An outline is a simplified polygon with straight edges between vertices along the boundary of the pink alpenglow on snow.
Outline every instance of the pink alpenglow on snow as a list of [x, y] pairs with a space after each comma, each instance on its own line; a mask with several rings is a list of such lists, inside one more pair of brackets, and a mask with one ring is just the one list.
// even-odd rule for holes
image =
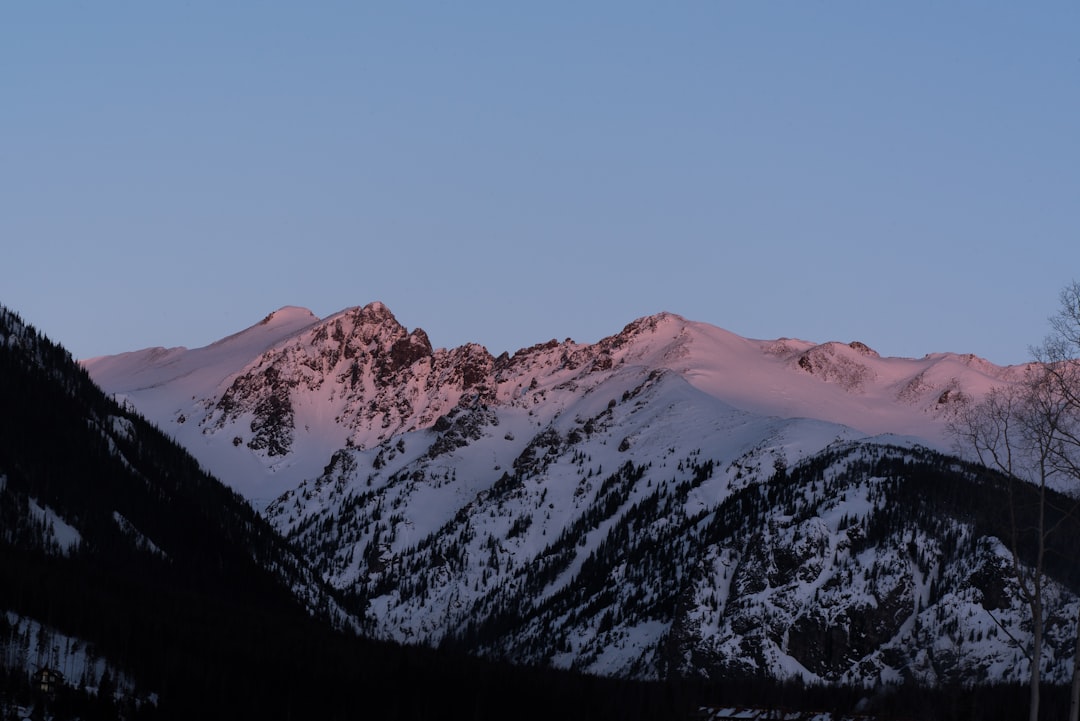
[[939, 353], [917, 358], [883, 358], [861, 343], [816, 343], [793, 339], [753, 340], [667, 312], [642, 318], [592, 345], [550, 341], [495, 358], [479, 345], [433, 350], [423, 330], [407, 331], [381, 302], [342, 311], [320, 320], [305, 308], [284, 307], [250, 327], [202, 348], [153, 348], [83, 361], [93, 378], [108, 391], [129, 402], [177, 438], [207, 467], [251, 499], [269, 499], [320, 473], [336, 450], [346, 447], [369, 449], [393, 437], [428, 429], [459, 405], [480, 402], [511, 418], [525, 411], [533, 424], [553, 423], [561, 414], [589, 406], [594, 398], [618, 397], [659, 373], [685, 384], [732, 413], [783, 419], [811, 419], [845, 427], [845, 433], [907, 436], [937, 448], [949, 448], [945, 425], [958, 403], [1020, 378], [1023, 366], [999, 367], [970, 355]]

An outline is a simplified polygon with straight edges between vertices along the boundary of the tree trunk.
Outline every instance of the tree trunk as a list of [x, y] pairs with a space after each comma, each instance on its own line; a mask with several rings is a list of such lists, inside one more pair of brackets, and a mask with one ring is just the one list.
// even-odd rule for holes
[[1077, 624], [1077, 637], [1076, 649], [1074, 655], [1074, 668], [1072, 678], [1070, 707], [1069, 718], [1070, 721], [1080, 721], [1080, 613], [1078, 613]]
[[1036, 618], [1034, 625], [1031, 667], [1029, 721], [1038, 721], [1039, 717], [1041, 670], [1042, 640], [1042, 622], [1040, 613]]

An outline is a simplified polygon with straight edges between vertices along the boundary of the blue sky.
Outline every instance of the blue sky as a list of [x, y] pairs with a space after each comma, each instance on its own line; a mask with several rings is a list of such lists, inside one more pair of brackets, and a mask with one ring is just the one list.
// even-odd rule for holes
[[381, 299], [407, 327], [423, 327], [437, 347], [479, 341], [496, 354], [556, 337], [592, 342], [642, 315], [667, 310], [756, 338], [863, 341], [885, 355], [917, 356], [944, 350], [976, 353], [998, 363], [1022, 362], [1047, 331], [1059, 289], [1080, 273], [1080, 3], [679, 2], [506, 3], [192, 2], [6, 3], [0, 9], [0, 300], [81, 358], [157, 345], [200, 346], [251, 324], [281, 305], [302, 305], [321, 315]]

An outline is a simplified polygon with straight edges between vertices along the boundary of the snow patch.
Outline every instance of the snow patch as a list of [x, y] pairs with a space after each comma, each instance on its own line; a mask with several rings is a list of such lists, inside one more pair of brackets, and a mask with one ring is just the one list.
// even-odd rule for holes
[[30, 499], [28, 508], [30, 515], [44, 526], [46, 543], [55, 545], [64, 556], [76, 552], [82, 541], [81, 535], [77, 529], [69, 524], [65, 520], [49, 507], [41, 504], [35, 499]]

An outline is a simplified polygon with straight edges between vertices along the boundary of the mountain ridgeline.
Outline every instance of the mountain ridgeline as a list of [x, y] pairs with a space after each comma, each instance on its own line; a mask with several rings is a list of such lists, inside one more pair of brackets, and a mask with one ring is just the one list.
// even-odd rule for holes
[[[494, 717], [520, 702], [522, 718], [583, 717], [596, 713], [625, 717], [678, 717], [692, 704], [660, 687], [616, 681], [583, 680], [564, 673], [516, 670], [450, 653], [404, 647], [355, 637], [355, 622], [335, 598], [336, 594], [245, 500], [205, 472], [189, 454], [132, 410], [102, 393], [65, 350], [22, 322], [15, 313], [0, 307], [0, 712], [5, 717], [104, 718], [351, 718], [369, 713], [383, 718]], [[45, 672], [58, 674], [45, 692], [41, 679]]]
[[[202, 349], [158, 348], [84, 361], [85, 370], [121, 405], [85, 425], [116, 432], [145, 415], [260, 510], [242, 523], [282, 556], [247, 554], [284, 591], [275, 596], [321, 628], [336, 627], [385, 644], [404, 644], [445, 682], [463, 668], [499, 669], [502, 690], [557, 686], [577, 710], [592, 708], [614, 688], [654, 717], [680, 715], [698, 701], [784, 703], [848, 711], [861, 698], [861, 708], [934, 718], [1008, 715], [1030, 668], [1021, 647], [1032, 631], [1009, 564], [1009, 499], [1024, 499], [1025, 488], [948, 454], [946, 424], [964, 404], [1023, 376], [1023, 367], [1000, 368], [970, 355], [936, 354], [919, 359], [883, 358], [860, 342], [753, 341], [668, 313], [642, 318], [595, 344], [553, 341], [495, 357], [476, 344], [449, 350], [433, 348], [426, 332], [405, 329], [381, 303], [318, 319], [304, 309], [282, 308], [254, 326]], [[1078, 592], [1074, 520], [1062, 516], [1047, 571], [1049, 620], [1042, 663], [1047, 682], [1064, 684], [1071, 674]], [[168, 550], [140, 519], [118, 513], [151, 542], [135, 546]], [[356, 669], [338, 658], [331, 676], [339, 680]], [[112, 439], [123, 465], [133, 465], [125, 443]], [[458, 698], [477, 686], [458, 682]], [[37, 507], [55, 509], [35, 490]], [[454, 658], [448, 672], [433, 659]], [[1028, 505], [1012, 503], [1022, 521]], [[1022, 561], [1033, 557], [1021, 538]]]

